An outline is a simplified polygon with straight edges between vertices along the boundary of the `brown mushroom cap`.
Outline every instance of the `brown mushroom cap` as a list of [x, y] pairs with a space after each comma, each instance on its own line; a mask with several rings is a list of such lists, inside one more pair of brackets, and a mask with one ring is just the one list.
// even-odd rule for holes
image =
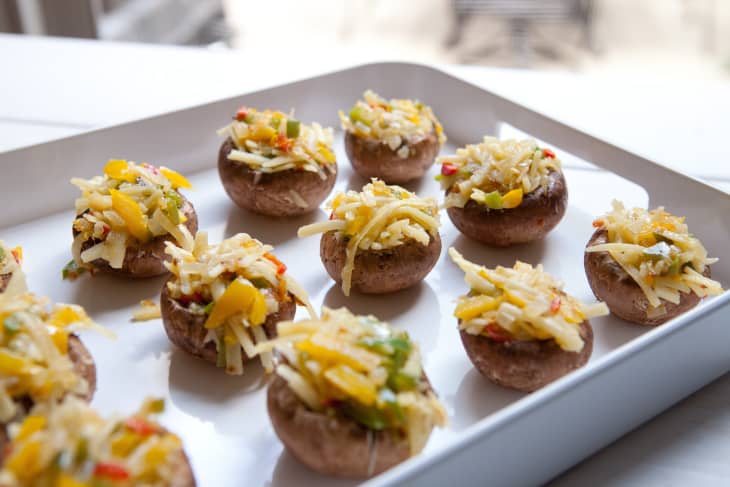
[[359, 137], [346, 130], [345, 135], [345, 149], [354, 170], [361, 176], [367, 179], [378, 178], [389, 184], [401, 184], [422, 177], [429, 168], [433, 165], [441, 147], [436, 134], [432, 132], [422, 139], [415, 142], [406, 142], [410, 150], [409, 156], [405, 158], [400, 157], [397, 152], [378, 139]]
[[[224, 189], [237, 206], [266, 216], [298, 216], [313, 211], [324, 201], [334, 186], [337, 174], [337, 164], [332, 164], [334, 171], [325, 170], [326, 178], [322, 179], [319, 174], [307, 171], [292, 169], [265, 174], [254, 171], [247, 164], [229, 160], [227, 155], [235, 148], [232, 140], [229, 136], [223, 143], [219, 151], [218, 164], [219, 173]], [[304, 207], [297, 204], [291, 195], [292, 190], [296, 191], [308, 205]]]
[[332, 416], [310, 410], [295, 394], [284, 380], [276, 374], [267, 389], [267, 408], [275, 432], [290, 453], [307, 467], [324, 474], [345, 477], [364, 478], [374, 476], [402, 462], [411, 456], [407, 438], [399, 433], [387, 430], [379, 431], [370, 430], [351, 419], [339, 414]]
[[589, 360], [593, 346], [593, 331], [587, 319], [580, 326], [580, 335], [584, 342], [582, 350], [578, 352], [569, 352], [562, 349], [552, 340], [541, 340], [498, 342], [481, 335], [472, 335], [460, 329], [461, 339], [468, 356], [478, 371], [493, 382], [501, 386], [527, 392], [532, 392], [584, 365]]
[[[427, 246], [409, 239], [403, 244], [392, 248], [380, 250], [357, 250], [351, 281], [351, 290], [369, 294], [380, 294], [393, 292], [413, 286], [425, 278], [437, 262], [441, 249], [441, 241], [438, 233], [432, 235]], [[323, 233], [320, 243], [320, 257], [328, 273], [339, 285], [342, 281], [342, 270], [345, 266], [347, 242], [342, 236], [333, 231]]]
[[[584, 267], [589, 284], [595, 296], [600, 300], [605, 302], [613, 314], [625, 320], [638, 324], [650, 326], [657, 326], [687, 311], [697, 305], [701, 298], [692, 292], [688, 293], [680, 293], [680, 302], [675, 304], [662, 299], [662, 303], [666, 310], [665, 314], [649, 318], [646, 313], [650, 303], [639, 286], [607, 252], [584, 252]], [[608, 234], [606, 229], [600, 227], [593, 234], [586, 247], [608, 243]], [[710, 266], [705, 266], [704, 276], [710, 277], [711, 273]]]
[[540, 187], [525, 195], [520, 205], [511, 209], [493, 209], [470, 199], [463, 208], [450, 207], [446, 210], [454, 225], [465, 235], [491, 246], [502, 247], [529, 242], [541, 239], [560, 222], [566, 211], [568, 198], [567, 186], [562, 171], [550, 171], [548, 187]]
[[[166, 241], [174, 241], [169, 234], [157, 236], [148, 242], [141, 244], [137, 243], [127, 248], [123, 262], [122, 267], [118, 269], [112, 268], [106, 260], [98, 259], [88, 263], [97, 271], [130, 278], [146, 278], [159, 276], [169, 273], [164, 265], [164, 261], [169, 261], [171, 257], [164, 253]], [[183, 201], [181, 211], [187, 219], [184, 224], [193, 236], [197, 233], [198, 226], [197, 215], [192, 205], [184, 196], [180, 195]], [[97, 243], [90, 239], [82, 243], [81, 252], [92, 247]], [[74, 231], [74, 237], [79, 232]]]
[[[204, 326], [207, 316], [192, 313], [171, 296], [167, 285], [173, 278], [172, 276], [163, 287], [160, 300], [163, 324], [168, 337], [172, 343], [189, 353], [213, 364], [217, 364], [217, 350], [215, 342], [204, 342], [208, 331]], [[268, 337], [272, 338], [276, 336], [276, 327], [279, 321], [291, 320], [295, 317], [296, 305], [294, 296], [290, 294], [288, 300], [279, 302], [279, 310], [275, 313], [268, 315], [263, 325]], [[242, 361], [245, 362], [249, 359], [242, 353]]]
[[170, 487], [196, 487], [197, 484], [188, 458], [184, 450], [181, 449], [173, 458], [171, 462], [172, 476]]

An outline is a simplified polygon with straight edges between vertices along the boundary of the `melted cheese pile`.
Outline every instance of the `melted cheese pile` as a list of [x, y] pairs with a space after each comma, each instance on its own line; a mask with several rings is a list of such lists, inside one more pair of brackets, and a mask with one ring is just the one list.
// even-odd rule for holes
[[336, 168], [336, 160], [333, 148], [333, 132], [331, 128], [324, 128], [317, 123], [306, 125], [281, 112], [268, 110], [261, 111], [251, 108], [241, 107], [232, 123], [220, 129], [218, 135], [232, 138], [236, 148], [229, 153], [228, 158], [233, 161], [244, 163], [254, 170], [261, 173], [270, 173], [294, 169], [318, 173], [322, 179], [326, 179], [328, 172], [333, 173]]
[[646, 311], [649, 317], [661, 316], [666, 313], [662, 300], [679, 305], [681, 294], [693, 292], [700, 297], [719, 294], [723, 291], [720, 283], [703, 276], [706, 266], [716, 262], [717, 258], [708, 258], [707, 252], [700, 241], [689, 232], [683, 217], [672, 216], [661, 207], [650, 211], [640, 208], [626, 209], [621, 202], [613, 201], [611, 211], [594, 221], [594, 227], [606, 229], [608, 243], [587, 248], [586, 252], [607, 252], [639, 286], [649, 302], [650, 308]]
[[100, 328], [91, 321], [80, 306], [57, 304], [48, 312], [48, 300], [29, 293], [20, 295], [0, 294], [0, 424], [24, 413], [20, 402], [28, 397], [34, 402], [58, 399], [69, 393], [82, 395], [86, 394], [88, 386], [85, 380], [76, 374], [68, 354], [68, 342], [70, 334], [83, 328]]
[[117, 418], [104, 419], [84, 403], [73, 397], [69, 397], [60, 404], [45, 404], [35, 407], [30, 415], [10, 428], [10, 450], [0, 475], [0, 485], [12, 487], [49, 485], [67, 487], [90, 487], [99, 485], [159, 487], [173, 485], [177, 469], [183, 462], [182, 441], [175, 435], [168, 432], [153, 420], [153, 415], [162, 411], [165, 403], [161, 400], [148, 400], [135, 415], [125, 419]]
[[431, 108], [418, 101], [399, 99], [387, 100], [369, 90], [364, 93], [364, 101], [358, 101], [348, 115], [339, 112], [342, 128], [359, 137], [376, 139], [387, 145], [402, 158], [407, 158], [410, 154], [409, 144], [415, 144], [435, 132], [441, 146], [447, 141], [441, 125], [436, 118]]
[[587, 305], [564, 293], [562, 284], [543, 270], [541, 265], [535, 267], [519, 261], [511, 268], [498, 267], [494, 269], [488, 269], [468, 261], [452, 247], [448, 250], [451, 258], [465, 273], [465, 280], [471, 289], [470, 293], [458, 299], [455, 315], [460, 321], [459, 328], [473, 335], [484, 335], [497, 341], [526, 340], [554, 340], [564, 351], [575, 352], [582, 350], [584, 343], [579, 333], [581, 324], [584, 320], [610, 313], [605, 303]]
[[487, 204], [486, 198], [487, 194], [495, 191], [504, 196], [512, 191], [519, 191], [521, 196], [548, 185], [550, 171], [561, 171], [561, 163], [549, 149], [541, 149], [534, 140], [500, 140], [494, 137], [485, 136], [482, 143], [474, 144], [458, 149], [456, 154], [439, 157], [436, 162], [442, 165], [442, 174], [436, 178], [441, 181], [442, 188], [449, 191], [445, 199], [445, 207], [463, 207], [471, 200], [481, 204]]
[[[198, 232], [192, 250], [186, 250], [168, 242], [166, 252], [173, 257], [171, 262], [165, 264], [174, 276], [167, 284], [172, 297], [192, 313], [208, 316], [205, 327], [209, 329], [206, 341], [215, 341], [219, 357], [219, 365], [232, 374], [242, 374], [241, 356], [242, 350], [250, 359], [256, 355], [254, 350], [255, 344], [268, 340], [262, 325], [267, 316], [279, 311], [279, 302], [290, 300], [290, 293], [295, 297], [298, 303], [306, 306], [312, 316], [316, 316], [305, 291], [286, 271], [286, 266], [271, 254], [273, 247], [266, 245], [244, 233], [238, 234], [215, 245], [209, 245], [206, 232]], [[273, 370], [272, 356], [264, 353], [260, 359], [267, 370]]]
[[[127, 247], [140, 242], [144, 243], [155, 237], [170, 234], [180, 245], [190, 248], [193, 238], [184, 224], [186, 218], [182, 211], [183, 201], [177, 189], [181, 187], [190, 188], [190, 183], [178, 173], [164, 167], [158, 168], [145, 163], [139, 164], [130, 161], [110, 160], [106, 165], [103, 176], [98, 176], [89, 180], [74, 178], [70, 181], [81, 190], [82, 195], [74, 202], [77, 216], [72, 225], [77, 233], [72, 248], [74, 259], [79, 267], [98, 259], [106, 260], [112, 268], [122, 268]], [[82, 244], [92, 238], [96, 244], [82, 252]]]
[[276, 373], [285, 380], [297, 396], [313, 411], [341, 413], [372, 430], [393, 430], [404, 432], [408, 438], [412, 454], [421, 452], [434, 426], [443, 426], [446, 422], [446, 413], [432, 391], [423, 374], [419, 348], [404, 331], [395, 330], [372, 316], [356, 316], [344, 308], [333, 310], [324, 307], [321, 319], [278, 323], [278, 338], [260, 346], [258, 350], [265, 351], [275, 348], [287, 361], [277, 366]]
[[338, 236], [347, 238], [346, 262], [342, 272], [342, 288], [345, 295], [349, 295], [355, 258], [358, 251], [363, 250], [378, 251], [398, 246], [412, 240], [426, 246], [432, 237], [437, 234], [439, 225], [438, 206], [434, 198], [421, 198], [399, 186], [389, 185], [374, 178], [371, 183], [364, 186], [362, 192], [350, 191], [338, 193], [328, 205], [332, 212], [329, 221], [319, 222], [301, 227], [297, 233], [300, 238], [331, 231], [338, 232]]
[[5, 288], [0, 290], [0, 294], [4, 293], [13, 294], [23, 293], [27, 291], [27, 287], [25, 275], [21, 268], [22, 256], [22, 249], [18, 247], [11, 249], [0, 239], [0, 279], [4, 276], [8, 279]]

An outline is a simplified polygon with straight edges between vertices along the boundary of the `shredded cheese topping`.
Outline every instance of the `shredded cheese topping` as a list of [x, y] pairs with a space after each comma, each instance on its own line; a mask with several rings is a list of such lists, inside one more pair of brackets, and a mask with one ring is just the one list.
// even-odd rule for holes
[[372, 182], [363, 187], [362, 192], [350, 191], [337, 193], [328, 206], [332, 213], [329, 221], [315, 223], [301, 227], [297, 233], [300, 238], [331, 231], [337, 232], [339, 238], [347, 238], [346, 261], [342, 274], [342, 289], [345, 295], [349, 295], [355, 258], [358, 251], [369, 250], [377, 251], [395, 247], [410, 241], [414, 241], [427, 246], [431, 238], [437, 234], [439, 225], [438, 206], [435, 198], [421, 198], [399, 186], [386, 184], [379, 180], [372, 178]]
[[252, 169], [261, 173], [271, 173], [288, 170], [300, 170], [318, 173], [322, 179], [326, 179], [327, 172], [332, 173], [336, 170], [336, 159], [333, 147], [333, 132], [331, 128], [324, 128], [317, 123], [305, 124], [282, 112], [269, 110], [261, 111], [252, 108], [240, 107], [232, 123], [218, 130], [218, 135], [232, 138], [235, 147], [228, 155], [228, 159], [248, 165]]
[[550, 149], [541, 149], [534, 140], [500, 140], [494, 137], [485, 136], [482, 143], [468, 145], [457, 150], [457, 154], [438, 157], [436, 162], [442, 165], [441, 174], [435, 177], [441, 182], [442, 189], [447, 190], [444, 206], [462, 208], [471, 200], [494, 209], [507, 209], [519, 206], [524, 195], [548, 185], [550, 171], [561, 171], [561, 162]]
[[568, 295], [563, 290], [563, 284], [544, 271], [540, 264], [536, 267], [517, 261], [513, 268], [498, 267], [494, 269], [488, 269], [466, 260], [453, 246], [449, 251], [450, 258], [465, 272], [465, 280], [472, 290], [468, 294], [459, 297], [454, 315], [460, 320], [459, 328], [473, 335], [482, 335], [499, 342], [507, 342], [515, 340], [554, 340], [564, 351], [575, 352], [582, 350], [584, 343], [579, 333], [581, 324], [584, 320], [609, 314], [607, 306], [603, 302], [587, 305]]
[[139, 322], [152, 320], [161, 318], [161, 310], [160, 306], [157, 302], [147, 299], [140, 301], [139, 307], [135, 311], [133, 315], [132, 321]]
[[[280, 303], [291, 299], [290, 294], [294, 296], [297, 303], [306, 307], [312, 317], [316, 317], [306, 292], [286, 271], [286, 266], [270, 253], [274, 247], [266, 245], [244, 233], [238, 234], [215, 245], [209, 244], [206, 232], [200, 232], [196, 235], [193, 249], [187, 250], [168, 242], [166, 252], [173, 257], [171, 262], [165, 264], [175, 277], [168, 284], [171, 297], [194, 314], [207, 316], [205, 326], [208, 331], [207, 341], [215, 342], [218, 353], [218, 367], [225, 367], [229, 374], [242, 374], [242, 350], [248, 358], [256, 357], [255, 344], [268, 340], [262, 326], [268, 315], [278, 312]], [[274, 370], [271, 354], [265, 353], [259, 357], [267, 371]]]
[[706, 250], [700, 241], [689, 232], [684, 217], [673, 216], [661, 207], [650, 211], [640, 208], [626, 209], [622, 203], [614, 200], [611, 211], [594, 221], [594, 227], [607, 230], [607, 243], [588, 247], [585, 252], [607, 252], [639, 286], [649, 302], [648, 317], [660, 316], [666, 313], [663, 301], [679, 305], [681, 294], [693, 292], [700, 297], [721, 294], [723, 290], [720, 283], [704, 276], [706, 266], [716, 262], [717, 258], [709, 258]]
[[83, 395], [87, 392], [88, 385], [84, 379], [76, 374], [68, 354], [68, 341], [71, 334], [80, 329], [99, 329], [80, 306], [74, 305], [57, 304], [49, 310], [49, 301], [30, 293], [16, 295], [0, 294], [0, 373], [0, 423], [4, 423], [24, 413], [21, 403], [26, 397], [36, 402], [58, 399], [69, 393]]
[[435, 133], [441, 146], [447, 141], [441, 125], [435, 116], [431, 108], [416, 100], [398, 99], [387, 100], [368, 89], [363, 96], [364, 100], [358, 100], [347, 116], [343, 111], [339, 112], [342, 128], [359, 137], [377, 139], [394, 151], [402, 158], [410, 157], [410, 149], [408, 144], [414, 144], [424, 139], [431, 133]]
[[23, 252], [21, 247], [10, 248], [0, 239], [0, 294], [4, 293], [13, 294], [23, 293], [27, 291], [27, 287], [25, 275], [21, 268]]
[[154, 420], [154, 415], [164, 410], [164, 400], [147, 400], [136, 414], [127, 418], [102, 418], [90, 407], [74, 397], [68, 397], [60, 404], [46, 403], [36, 406], [30, 415], [10, 428], [10, 449], [0, 475], [0, 484], [9, 487], [50, 485], [66, 487], [90, 487], [99, 485], [161, 487], [172, 485], [184, 460], [181, 440], [174, 434], [168, 432]]
[[[139, 164], [122, 160], [110, 160], [105, 167], [103, 176], [98, 176], [89, 180], [74, 178], [70, 181], [81, 190], [82, 196], [76, 200], [75, 207], [77, 216], [72, 225], [77, 233], [72, 248], [75, 264], [81, 267], [97, 259], [106, 260], [112, 268], [122, 268], [126, 250], [131, 244], [144, 243], [158, 236], [171, 235], [179, 245], [189, 248], [194, 239], [184, 224], [186, 217], [181, 210], [184, 201], [178, 192], [178, 188], [191, 188], [190, 184], [183, 176], [165, 167], [158, 168], [145, 163]], [[91, 238], [96, 244], [82, 252], [82, 244]]]
[[412, 455], [421, 452], [434, 426], [445, 426], [447, 415], [431, 389], [423, 373], [419, 348], [404, 331], [394, 330], [387, 324], [372, 316], [356, 316], [344, 308], [334, 310], [324, 307], [321, 319], [279, 323], [277, 339], [258, 345], [257, 350], [263, 352], [275, 349], [287, 360], [276, 368], [276, 373], [285, 380], [294, 393], [312, 410], [325, 413], [339, 412], [372, 430], [395, 430], [407, 434]]

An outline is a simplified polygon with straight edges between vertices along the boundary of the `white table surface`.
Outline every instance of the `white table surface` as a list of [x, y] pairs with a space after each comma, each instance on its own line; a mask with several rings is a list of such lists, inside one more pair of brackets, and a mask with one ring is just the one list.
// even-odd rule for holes
[[[252, 68], [241, 55], [234, 52], [0, 35], [0, 152], [77, 133], [86, 129], [100, 127], [197, 104], [344, 67], [342, 63], [314, 66], [294, 60], [294, 66], [278, 63]], [[533, 72], [480, 67], [444, 66], [440, 68], [632, 151], [695, 176], [730, 193], [730, 165], [726, 164], [730, 83], [686, 82], [646, 78], [598, 78], [570, 74]], [[554, 480], [554, 485], [720, 485], [730, 486], [730, 373], [721, 378]]]

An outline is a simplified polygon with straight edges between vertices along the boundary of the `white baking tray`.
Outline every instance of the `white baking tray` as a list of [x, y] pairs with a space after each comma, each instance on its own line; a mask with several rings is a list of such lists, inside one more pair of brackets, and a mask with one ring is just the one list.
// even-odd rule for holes
[[[0, 215], [0, 238], [25, 248], [25, 265], [31, 288], [56, 300], [83, 304], [95, 319], [119, 335], [115, 342], [89, 333], [83, 336], [97, 362], [99, 387], [93, 405], [103, 412], [131, 412], [146, 395], [165, 396], [169, 403], [162, 422], [182, 436], [200, 486], [352, 485], [357, 482], [321, 477], [298, 464], [283, 448], [271, 429], [265, 409], [265, 378], [259, 365], [248, 365], [244, 377], [233, 377], [174, 348], [168, 342], [159, 321], [130, 323], [131, 312], [141, 299], [157, 296], [164, 280], [127, 281], [101, 276], [70, 283], [61, 281], [60, 270], [69, 259], [75, 190], [67, 181], [72, 176], [90, 177], [101, 172], [107, 158], [124, 158], [167, 165], [190, 174], [196, 189], [187, 193], [198, 211], [201, 229], [208, 231], [213, 242], [243, 230], [272, 245], [317, 305], [346, 306], [359, 313], [372, 313], [406, 330], [422, 345], [427, 373], [449, 412], [450, 426], [433, 434], [423, 454], [370, 481], [367, 485], [520, 485], [544, 482], [730, 369], [728, 313], [729, 293], [705, 301], [689, 313], [657, 329], [644, 329], [610, 317], [594, 319], [595, 347], [588, 366], [529, 396], [491, 385], [473, 369], [462, 348], [452, 314], [455, 298], [466, 290], [462, 274], [445, 255], [452, 244], [472, 260], [492, 266], [513, 264], [515, 259], [544, 264], [547, 270], [564, 280], [568, 291], [585, 301], [594, 299], [583, 274], [583, 248], [592, 231], [591, 220], [618, 198], [631, 205], [665, 205], [670, 211], [687, 216], [690, 228], [721, 261], [712, 267], [713, 276], [727, 286], [730, 281], [730, 261], [724, 252], [730, 240], [730, 196], [432, 68], [412, 64], [388, 63], [367, 65], [2, 154], [0, 188], [4, 210]], [[298, 118], [338, 127], [337, 109], [348, 109], [367, 87], [389, 97], [419, 98], [433, 107], [450, 139], [442, 153], [452, 153], [456, 146], [479, 141], [484, 134], [529, 133], [555, 148], [564, 163], [571, 198], [566, 217], [545, 241], [505, 250], [491, 250], [459, 235], [444, 213], [441, 232], [444, 246], [440, 261], [422, 285], [389, 296], [345, 298], [326, 274], [318, 258], [318, 238], [296, 239], [298, 226], [327, 217], [323, 211], [286, 221], [265, 218], [236, 209], [222, 190], [215, 168], [219, 139], [215, 133], [242, 104], [263, 108], [296, 109]], [[340, 170], [336, 189], [358, 188], [365, 182], [351, 172], [338, 132], [337, 153]], [[408, 186], [421, 194], [440, 196], [433, 169], [424, 180]]]

